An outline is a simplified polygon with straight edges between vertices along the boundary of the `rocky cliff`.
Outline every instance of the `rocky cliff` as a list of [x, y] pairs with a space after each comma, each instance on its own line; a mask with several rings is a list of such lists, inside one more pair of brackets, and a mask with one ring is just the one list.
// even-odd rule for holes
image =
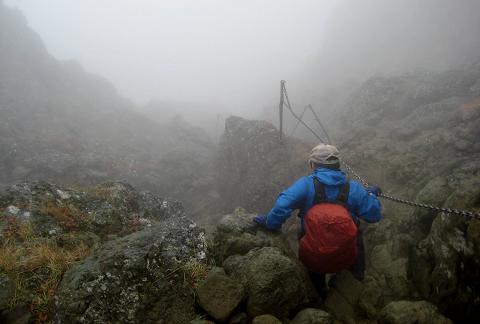
[[[390, 78], [373, 78], [360, 87], [350, 99], [338, 139], [339, 145], [346, 158], [371, 182], [380, 184], [387, 193], [428, 204], [479, 211], [480, 207], [480, 147], [478, 142], [480, 127], [480, 65], [475, 63], [442, 73], [412, 73]], [[367, 230], [367, 248], [369, 256], [368, 276], [364, 284], [358, 288], [359, 298], [348, 302], [355, 313], [376, 315], [375, 308], [390, 301], [405, 298], [424, 298], [436, 304], [450, 317], [459, 322], [465, 322], [479, 316], [480, 307], [478, 303], [479, 279], [477, 270], [480, 260], [478, 256], [478, 229], [480, 222], [456, 215], [439, 214], [428, 210], [412, 208], [384, 201], [384, 220], [376, 226], [370, 226]], [[346, 298], [353, 293], [349, 289], [339, 294]]]
[[80, 65], [73, 62], [61, 62], [49, 55], [40, 39], [29, 27], [20, 13], [5, 6], [0, 1], [0, 187], [26, 180], [42, 180], [71, 185], [92, 184], [113, 179], [122, 179], [161, 194], [177, 197], [189, 203], [197, 198], [196, 194], [204, 190], [209, 177], [206, 167], [214, 149], [213, 144], [205, 132], [179, 120], [162, 120], [160, 124], [135, 113], [133, 104], [118, 94], [111, 84], [99, 77], [85, 72]]

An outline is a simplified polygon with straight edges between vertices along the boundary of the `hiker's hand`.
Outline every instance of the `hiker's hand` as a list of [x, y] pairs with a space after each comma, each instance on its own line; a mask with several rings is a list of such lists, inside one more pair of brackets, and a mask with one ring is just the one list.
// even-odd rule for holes
[[366, 187], [366, 191], [375, 195], [376, 196], [380, 195], [382, 192], [381, 188], [377, 186], [373, 185]]
[[266, 226], [267, 216], [263, 215], [256, 215], [258, 216], [254, 217], [253, 221], [258, 224], [264, 226]]

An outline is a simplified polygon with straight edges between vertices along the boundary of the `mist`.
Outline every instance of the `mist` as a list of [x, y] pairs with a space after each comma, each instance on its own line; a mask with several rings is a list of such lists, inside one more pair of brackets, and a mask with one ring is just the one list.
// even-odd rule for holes
[[43, 39], [49, 51], [60, 60], [77, 60], [89, 71], [102, 75], [113, 82], [122, 94], [140, 104], [144, 104], [153, 99], [207, 104], [231, 111], [256, 112], [277, 90], [278, 80], [296, 71], [306, 60], [308, 56], [320, 49], [324, 26], [337, 1], [243, 1], [239, 2], [215, 0], [201, 1], [152, 1], [148, 0], [132, 1], [61, 1], [7, 0], [7, 4], [20, 8], [31, 26]]
[[[480, 0], [259, 0], [253, 1], [203, 0], [0, 0], [0, 323], [334, 323], [424, 323], [478, 323], [480, 277]], [[302, 124], [295, 118], [306, 111]]]
[[18, 7], [26, 17], [30, 26], [42, 37], [48, 50], [58, 59], [78, 61], [89, 71], [100, 75], [113, 82], [120, 93], [150, 111], [161, 102], [167, 111], [170, 103], [182, 104], [182, 113], [191, 121], [200, 118], [199, 114], [210, 114], [209, 120], [213, 121], [219, 113], [226, 115], [234, 113], [250, 117], [257, 117], [274, 110], [278, 100], [278, 80], [286, 79], [294, 92], [293, 98], [300, 104], [312, 103], [328, 111], [329, 96], [333, 89], [349, 82], [359, 82], [377, 74], [399, 73], [416, 69], [441, 71], [474, 59], [479, 55], [480, 5], [478, 1], [427, 0], [419, 1], [311, 1], [192, 1], [60, 1], [7, 0], [6, 4]]

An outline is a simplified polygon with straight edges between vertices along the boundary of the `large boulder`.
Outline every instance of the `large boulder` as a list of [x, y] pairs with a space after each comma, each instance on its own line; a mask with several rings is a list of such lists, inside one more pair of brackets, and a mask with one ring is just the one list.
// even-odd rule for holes
[[251, 212], [266, 213], [271, 207], [280, 191], [290, 185], [299, 176], [304, 174], [306, 170], [305, 162], [309, 152], [314, 145], [297, 139], [285, 138], [283, 143], [280, 139], [278, 130], [269, 122], [258, 120], [248, 120], [235, 116], [231, 116], [225, 120], [225, 131], [220, 143], [215, 165], [216, 169], [217, 187], [221, 197], [218, 203], [221, 212], [229, 212], [237, 206], [242, 206]]
[[209, 273], [203, 282], [200, 283], [196, 290], [199, 305], [212, 317], [221, 322], [226, 320], [243, 299], [245, 295], [245, 291], [243, 285], [233, 280], [227, 276], [222, 268], [213, 268]]
[[96, 323], [100, 322], [143, 323], [155, 323], [161, 320], [167, 323], [187, 323], [195, 318], [195, 303], [193, 291], [194, 282], [204, 259], [206, 247], [204, 233], [193, 223], [183, 216], [169, 218], [163, 223], [109, 242], [95, 250], [92, 255], [77, 264], [65, 273], [57, 294], [55, 309], [55, 322], [60, 323]]
[[59, 236], [71, 232], [91, 232], [105, 238], [114, 235], [124, 235], [162, 221], [172, 216], [184, 214], [184, 209], [181, 203], [177, 201], [156, 196], [148, 192], [138, 192], [129, 184], [122, 182], [110, 182], [79, 189], [70, 189], [44, 182], [26, 182], [9, 187], [4, 195], [0, 196], [0, 208], [4, 209], [3, 216], [13, 218], [17, 221], [30, 223], [35, 233], [42, 236]]
[[234, 213], [224, 216], [219, 223], [214, 234], [213, 245], [213, 251], [216, 261], [220, 264], [228, 257], [234, 255], [244, 255], [254, 248], [270, 246], [279, 248], [282, 252], [291, 257], [296, 257], [284, 235], [277, 233], [267, 231], [253, 221], [253, 219], [256, 215], [247, 213], [241, 209], [237, 209]]
[[332, 324], [334, 321], [333, 317], [328, 313], [322, 310], [318, 309], [310, 308], [306, 308], [298, 313], [290, 323], [291, 324]]
[[271, 314], [280, 318], [284, 318], [288, 317], [289, 313], [295, 309], [303, 303], [308, 302], [312, 296], [311, 288], [307, 274], [303, 266], [294, 259], [290, 258], [284, 254], [277, 248], [267, 247], [253, 249], [244, 256], [236, 255], [232, 256], [226, 259], [223, 265], [226, 271], [229, 276], [238, 280], [245, 286], [247, 295], [247, 302], [246, 306], [247, 312], [250, 316], [256, 316], [264, 314]]
[[252, 324], [281, 324], [282, 322], [277, 318], [271, 315], [267, 314], [263, 315], [261, 315], [256, 317], [252, 320]]
[[440, 314], [437, 307], [425, 301], [418, 301], [414, 302], [408, 301], [396, 301], [388, 304], [381, 312], [381, 321], [386, 324], [451, 324], [452, 321]]

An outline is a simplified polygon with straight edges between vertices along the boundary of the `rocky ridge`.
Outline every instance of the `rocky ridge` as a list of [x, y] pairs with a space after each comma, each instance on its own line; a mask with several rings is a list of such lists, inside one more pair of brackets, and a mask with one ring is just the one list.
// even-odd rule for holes
[[[478, 211], [480, 207], [480, 149], [478, 145], [480, 116], [480, 64], [475, 63], [442, 73], [414, 73], [388, 78], [373, 78], [360, 87], [349, 100], [348, 113], [344, 116], [342, 129], [349, 131], [337, 135], [339, 145], [347, 160], [371, 182], [380, 184], [390, 194], [432, 205]], [[478, 303], [479, 279], [477, 270], [480, 260], [477, 253], [479, 220], [473, 220], [457, 215], [449, 215], [392, 203], [384, 200], [384, 218], [380, 224], [366, 228], [366, 238], [368, 257], [367, 278], [362, 285], [350, 285], [351, 278], [345, 278], [345, 285], [362, 294], [358, 299], [348, 301], [348, 296], [356, 294], [350, 289], [335, 292], [347, 299], [351, 313], [377, 316], [380, 308], [391, 301], [402, 299], [425, 299], [437, 305], [446, 315], [459, 322], [468, 321], [479, 316], [480, 307]]]
[[69, 186], [92, 185], [111, 180], [123, 180], [161, 195], [166, 195], [180, 199], [189, 207], [201, 200], [203, 192], [211, 185], [212, 178], [208, 167], [215, 147], [208, 135], [202, 130], [177, 119], [165, 119], [155, 122], [136, 112], [136, 107], [128, 100], [122, 97], [108, 81], [87, 72], [77, 63], [59, 61], [50, 55], [38, 35], [28, 27], [27, 22], [20, 12], [6, 6], [0, 0], [0, 101], [0, 188], [24, 181], [47, 181]]

